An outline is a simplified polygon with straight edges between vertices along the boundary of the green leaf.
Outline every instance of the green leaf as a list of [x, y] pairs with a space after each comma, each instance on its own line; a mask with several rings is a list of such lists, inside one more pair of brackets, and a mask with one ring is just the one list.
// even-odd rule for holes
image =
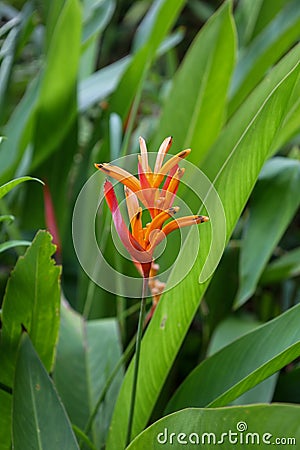
[[79, 111], [83, 112], [96, 103], [102, 100], [113, 92], [127, 67], [132, 57], [128, 56], [96, 72], [91, 75], [79, 83], [78, 94]]
[[239, 40], [240, 47], [245, 47], [249, 42], [252, 38], [256, 23], [260, 13], [264, 0], [257, 0], [254, 2], [251, 0], [240, 0], [235, 11], [235, 18]]
[[298, 305], [273, 320], [246, 334], [208, 358], [196, 367], [180, 386], [168, 404], [167, 412], [171, 412], [185, 407], [224, 406], [276, 372], [300, 355], [300, 330], [299, 326], [300, 314], [300, 305]]
[[87, 2], [85, 13], [85, 23], [83, 29], [82, 38], [82, 42], [85, 43], [90, 39], [96, 34], [100, 33], [105, 27], [111, 18], [115, 8], [115, 1], [111, 0], [99, 0], [93, 3]]
[[[277, 82], [262, 101], [258, 97], [254, 108], [254, 98], [251, 99], [251, 110], [249, 114], [238, 115], [228, 125], [226, 139], [222, 141], [222, 134], [218, 139], [219, 154], [214, 154], [215, 146], [210, 151], [210, 170], [217, 172], [211, 178], [222, 202], [226, 216], [226, 239], [228, 240], [248, 199], [263, 165], [267, 158], [276, 135], [280, 133], [286, 116], [293, 106], [289, 101], [299, 74], [299, 61], [293, 52], [280, 67], [280, 76], [276, 70]], [[202, 281], [207, 279], [208, 272], [203, 271], [210, 250], [211, 236], [211, 228], [203, 224], [200, 231], [201, 239], [200, 251], [194, 265], [190, 271], [176, 286], [165, 293], [160, 300], [144, 337], [141, 350], [139, 379], [133, 426], [133, 436], [137, 435], [146, 425], [165, 381], [208, 284], [208, 280], [199, 285], [199, 274]], [[107, 449], [117, 449], [124, 443], [127, 423], [133, 372], [132, 363], [127, 372], [118, 398], [111, 425]], [[175, 283], [182, 268], [182, 261], [188, 261], [195, 247], [195, 241], [191, 233], [185, 244], [177, 264], [174, 264], [168, 283]], [[199, 183], [199, 172], [196, 177], [188, 181], [194, 189]], [[224, 233], [222, 227], [217, 233], [212, 244], [218, 243], [219, 235]], [[212, 193], [210, 184], [206, 192]], [[246, 110], [249, 105], [247, 100], [244, 106]], [[216, 221], [212, 218], [211, 223]]]
[[1, 186], [0, 187], [0, 199], [3, 197], [11, 190], [16, 186], [21, 183], [25, 181], [29, 181], [29, 180], [41, 182], [39, 183], [44, 184], [41, 180], [28, 176], [24, 176], [26, 177], [15, 178], [17, 179], [12, 180], [5, 184]]
[[17, 359], [14, 386], [13, 407], [13, 422], [12, 427], [13, 449], [18, 450], [41, 449], [45, 450], [62, 449], [74, 450], [79, 448], [72, 430], [71, 425], [53, 384], [47, 373], [32, 344], [28, 335], [24, 332], [21, 340]]
[[[12, 240], [2, 243], [0, 243], [0, 253], [12, 248], [19, 246], [27, 246], [31, 245], [31, 241], [19, 240]], [[1, 221], [1, 217], [0, 219]]]
[[11, 29], [2, 45], [0, 53], [0, 63], [1, 61], [0, 70], [0, 119], [2, 115], [5, 108], [6, 98], [10, 82], [12, 69], [14, 61], [15, 55], [16, 46], [18, 37], [18, 27], [16, 26]]
[[300, 248], [296, 248], [273, 261], [267, 266], [262, 274], [260, 281], [262, 285], [281, 281], [292, 277], [299, 276], [300, 272]]
[[198, 164], [216, 139], [221, 129], [224, 120], [227, 92], [235, 61], [235, 33], [230, 4], [226, 2], [224, 6], [207, 22], [196, 37], [175, 77], [160, 119], [158, 129], [155, 134], [154, 148], [159, 147], [161, 141], [167, 136], [172, 135], [174, 139], [174, 148], [180, 150], [189, 147], [193, 150], [189, 158], [190, 161]]
[[281, 404], [266, 405], [262, 404], [253, 406], [207, 409], [187, 409], [168, 416], [156, 422], [137, 437], [127, 450], [137, 450], [149, 448], [153, 450], [164, 448], [180, 448], [193, 449], [197, 446], [207, 450], [216, 447], [229, 449], [244, 449], [248, 447], [254, 449], [264, 449], [273, 444], [283, 448], [283, 446], [296, 446], [300, 438], [299, 422], [300, 418], [300, 407]]
[[288, 3], [279, 13], [255, 39], [247, 49], [243, 51], [237, 65], [231, 87], [231, 100], [228, 108], [230, 116], [238, 107], [246, 97], [262, 78], [270, 67], [276, 63], [299, 39], [300, 35], [300, 10], [298, 0], [295, 0]]
[[2, 316], [2, 330], [0, 352], [1, 359], [0, 374], [0, 381], [8, 386], [12, 385], [17, 349], [23, 326], [27, 330], [41, 359], [47, 370], [51, 369], [53, 364], [55, 348], [58, 336], [60, 295], [59, 279], [60, 275], [60, 267], [54, 265], [54, 261], [51, 257], [55, 250], [55, 246], [51, 243], [52, 237], [48, 232], [39, 231], [24, 256], [19, 258], [7, 284], [3, 303]]
[[[72, 423], [84, 430], [108, 378], [121, 356], [118, 327], [115, 319], [109, 319], [86, 321], [77, 313], [65, 304], [62, 308], [60, 334], [55, 365], [54, 378], [56, 386]], [[91, 432], [91, 437], [98, 449], [104, 444], [113, 409], [122, 379], [122, 370], [120, 370], [109, 390], [104, 401], [97, 414]]]
[[18, 104], [15, 109], [5, 127], [4, 131], [7, 138], [2, 143], [0, 149], [0, 179], [4, 181], [14, 176], [15, 171], [31, 138], [34, 121], [34, 115], [39, 93], [40, 78], [36, 77], [29, 85], [22, 99]]
[[175, 2], [172, 0], [157, 0], [152, 5], [142, 23], [147, 23], [147, 32], [143, 40], [143, 44], [138, 50], [131, 61], [122, 78], [117, 89], [112, 96], [110, 104], [111, 112], [117, 113], [124, 121], [138, 89], [144, 78], [159, 47], [170, 30], [184, 5], [186, 0], [178, 0]]
[[[249, 315], [238, 316], [231, 316], [225, 319], [216, 329], [210, 341], [207, 353], [208, 356], [210, 356], [242, 336], [258, 327], [258, 326], [262, 324]], [[231, 404], [238, 405], [264, 402], [265, 403], [271, 402], [273, 395], [277, 379], [277, 374], [274, 375], [266, 379], [232, 401]]]
[[0, 403], [1, 407], [0, 422], [0, 450], [11, 450], [11, 424], [12, 396], [10, 393], [4, 391], [4, 390], [0, 389]]
[[15, 218], [13, 215], [1, 215], [0, 218], [0, 223], [6, 221], [12, 222], [16, 219]]
[[116, 6], [115, 0], [98, 0], [95, 2], [90, 2], [90, 0], [83, 0], [83, 27], [82, 38], [83, 46], [80, 62], [79, 78], [84, 79], [93, 73], [96, 65], [98, 51], [99, 49], [99, 41], [101, 34], [107, 25], [113, 14]]
[[[300, 43], [295, 48], [288, 53], [269, 73], [268, 75], [249, 96], [223, 129], [219, 137], [207, 156], [201, 168], [212, 181], [219, 173], [223, 171], [235, 147], [239, 145], [239, 141], [244, 134], [249, 132], [248, 127], [252, 128], [258, 114], [260, 114], [260, 110], [270, 99], [274, 92], [289, 72], [293, 70], [300, 60]], [[286, 132], [290, 116], [293, 115], [294, 107], [298, 107], [299, 99], [294, 96], [295, 90], [299, 85], [299, 80], [297, 80], [293, 89], [290, 93], [289, 102], [287, 106], [287, 111], [282, 123], [273, 137], [273, 141], [270, 147], [269, 155], [278, 149], [277, 143]], [[241, 167], [238, 168], [237, 173], [241, 175]]]
[[292, 160], [287, 158], [278, 157], [270, 160], [264, 167], [257, 185], [254, 190], [250, 204], [250, 215], [242, 242], [239, 266], [239, 288], [235, 302], [235, 307], [241, 306], [254, 293], [260, 277], [272, 253], [297, 210], [300, 203], [299, 193], [300, 189], [300, 162], [296, 160]]
[[55, 28], [47, 55], [45, 70], [42, 78], [37, 107], [34, 141], [34, 151], [32, 163], [32, 168], [34, 168], [49, 156], [49, 154], [56, 150], [57, 146], [64, 138], [76, 118], [77, 110], [76, 94], [78, 69], [80, 53], [81, 19], [81, 10], [78, 0], [67, 0], [61, 12]]

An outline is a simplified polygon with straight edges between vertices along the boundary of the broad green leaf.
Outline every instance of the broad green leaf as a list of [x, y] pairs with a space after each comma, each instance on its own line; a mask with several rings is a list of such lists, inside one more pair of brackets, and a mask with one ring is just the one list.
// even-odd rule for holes
[[175, 4], [169, 0], [155, 0], [152, 4], [140, 25], [136, 33], [134, 46], [137, 48], [147, 45], [151, 48], [151, 52], [152, 56], [162, 42], [164, 38], [171, 29], [173, 24], [187, 0], [178, 0]]
[[260, 277], [273, 251], [286, 229], [299, 206], [300, 202], [300, 198], [298, 194], [300, 190], [300, 161], [278, 157], [269, 160], [263, 169], [256, 187], [251, 198], [250, 207], [250, 213], [244, 236], [242, 240], [242, 245], [240, 253], [239, 270], [239, 288], [235, 302], [235, 306], [238, 307], [248, 300], [255, 290]]
[[[168, 33], [171, 29], [186, 1], [187, 0], [178, 0], [175, 2], [172, 0], [156, 0], [150, 8], [143, 22], [148, 22], [149, 28], [146, 35], [147, 39], [139, 49], [132, 59], [121, 80], [117, 89], [114, 93], [110, 101], [111, 112], [117, 113], [124, 121], [138, 89], [144, 78], [159, 47]], [[149, 22], [147, 17], [150, 17]]]
[[238, 317], [234, 316], [230, 316], [220, 323], [214, 332], [210, 340], [207, 352], [208, 357], [212, 355], [238, 338], [247, 333], [253, 330], [262, 324], [256, 320], [252, 317], [248, 315]]
[[45, 0], [41, 6], [44, 8], [46, 17], [45, 20], [46, 24], [45, 37], [45, 47], [48, 52], [50, 47], [54, 32], [61, 13], [66, 2], [66, 0]]
[[[69, 308], [67, 304], [62, 309], [60, 334], [55, 365], [54, 380], [59, 393], [72, 423], [84, 430], [100, 395], [110, 374], [121, 356], [117, 322], [113, 319], [109, 319], [85, 321], [79, 314]], [[106, 395], [104, 402], [100, 407], [91, 430], [91, 439], [99, 448], [104, 444], [117, 394], [122, 380], [122, 370], [120, 370]]]
[[[257, 328], [261, 323], [256, 320], [251, 316], [247, 315], [241, 316], [232, 316], [227, 318], [222, 322], [219, 325], [214, 332], [210, 341], [207, 353], [210, 356], [245, 334]], [[266, 379], [232, 401], [231, 404], [238, 405], [264, 402], [265, 403], [271, 402], [273, 395], [277, 379], [277, 374], [274, 375]]]
[[40, 80], [37, 76], [29, 85], [22, 99], [16, 107], [4, 129], [4, 133], [7, 138], [2, 143], [0, 149], [0, 180], [5, 182], [7, 179], [12, 178], [26, 148], [31, 138], [32, 131], [34, 120], [34, 114], [38, 97]]
[[300, 10], [298, 0], [293, 0], [286, 5], [273, 20], [254, 40], [247, 49], [243, 51], [236, 67], [231, 88], [231, 100], [229, 106], [229, 116], [233, 113], [270, 68], [299, 40], [300, 34]]
[[5, 184], [1, 186], [0, 187], [0, 199], [3, 197], [11, 190], [16, 186], [22, 182], [31, 180], [33, 181], [37, 181], [43, 184], [44, 183], [40, 180], [39, 179], [28, 176], [24, 176], [26, 177], [15, 178], [17, 179], [12, 180]]
[[[12, 240], [2, 243], [0, 243], [0, 253], [12, 248], [19, 246], [27, 246], [31, 245], [31, 241], [19, 240]], [[1, 222], [1, 218], [0, 216], [0, 220]]]
[[83, 30], [82, 35], [83, 49], [80, 61], [80, 79], [85, 79], [93, 73], [96, 65], [97, 55], [100, 46], [98, 45], [100, 36], [111, 18], [116, 6], [115, 0], [97, 0], [96, 2], [88, 0], [83, 0]]
[[49, 156], [56, 148], [66, 135], [76, 117], [77, 108], [76, 95], [77, 77], [80, 52], [81, 16], [81, 10], [78, 0], [67, 0], [61, 12], [54, 31], [47, 56], [44, 73], [41, 82], [36, 114], [36, 120], [34, 138], [34, 151], [32, 163], [32, 168], [34, 168]]
[[131, 58], [132, 57], [128, 56], [94, 73], [79, 83], [78, 94], [78, 107], [80, 112], [83, 112], [96, 103], [102, 100], [112, 93], [116, 87], [120, 79], [130, 62]]
[[12, 394], [0, 389], [0, 412], [1, 410], [0, 419], [0, 450], [10, 450], [11, 446], [11, 421], [12, 399]]
[[275, 2], [271, 0], [263, 0], [256, 22], [252, 38], [253, 40], [265, 28], [288, 3], [291, 3], [292, 0], [276, 0]]
[[12, 28], [5, 40], [0, 51], [0, 105], [0, 120], [1, 120], [5, 108], [6, 98], [11, 77], [11, 74], [15, 56], [16, 45], [18, 36], [18, 26]]
[[160, 119], [158, 129], [155, 134], [154, 148], [158, 148], [162, 140], [167, 136], [172, 135], [174, 139], [174, 148], [180, 150], [189, 147], [193, 150], [188, 160], [198, 164], [217, 137], [221, 129], [224, 119], [227, 92], [234, 65], [235, 55], [235, 32], [230, 5], [227, 1], [224, 6], [209, 20], [196, 37], [175, 77]]
[[263, 4], [265, 0], [257, 0], [254, 2], [251, 0], [240, 0], [235, 11], [235, 20], [239, 39], [239, 43], [240, 47], [245, 47], [249, 42], [252, 38], [256, 23]]
[[72, 430], [71, 424], [68, 418], [63, 405], [47, 372], [33, 346], [27, 333], [23, 333], [20, 343], [17, 359], [13, 392], [14, 392], [13, 399], [12, 433], [13, 447], [16, 450], [46, 450], [63, 449], [74, 450], [79, 448]]
[[300, 248], [297, 248], [287, 253], [273, 261], [267, 266], [262, 274], [260, 281], [261, 284], [267, 284], [282, 281], [282, 280], [296, 276], [299, 276], [300, 272]]
[[[222, 201], [226, 216], [226, 235], [228, 240], [248, 199], [263, 165], [267, 158], [275, 136], [280, 133], [283, 121], [292, 106], [289, 100], [299, 75], [299, 59], [291, 66], [281, 66], [281, 75], [265, 100], [256, 102], [256, 107], [252, 106], [251, 116], [236, 117], [227, 134], [227, 138], [223, 143], [223, 152], [227, 155], [224, 162], [221, 155], [212, 154], [215, 164], [212, 168], [218, 167], [214, 185]], [[182, 281], [163, 295], [147, 330], [142, 343], [139, 378], [133, 426], [133, 437], [137, 435], [146, 425], [165, 381], [204, 293], [210, 280], [198, 284], [210, 249], [211, 237], [211, 228], [203, 224], [200, 231], [201, 240], [200, 251], [191, 270]], [[124, 444], [128, 417], [133, 371], [132, 363], [127, 372], [118, 398], [111, 425], [107, 449], [117, 449]], [[179, 260], [174, 266], [169, 279], [169, 283], [175, 282], [182, 271], [183, 261], [188, 261], [195, 247], [195, 242], [191, 233], [191, 238], [186, 241]], [[192, 185], [197, 183], [197, 178], [189, 181]], [[213, 240], [218, 242], [218, 233]], [[200, 279], [203, 281], [203, 274]]]
[[163, 418], [156, 422], [137, 437], [127, 450], [138, 450], [148, 448], [152, 450], [180, 448], [193, 449], [197, 447], [208, 450], [212, 448], [241, 449], [249, 448], [256, 449], [268, 449], [272, 444], [281, 448], [288, 447], [295, 447], [300, 438], [299, 422], [300, 418], [300, 406], [277, 404], [270, 405], [261, 404], [253, 406], [207, 409], [199, 409], [193, 408], [178, 412]]
[[174, 395], [168, 405], [167, 412], [171, 412], [186, 407], [225, 406], [239, 396], [270, 376], [295, 359], [300, 356], [300, 330], [299, 326], [300, 314], [300, 305], [297, 305], [278, 317], [246, 334], [200, 363], [183, 382]]
[[82, 38], [83, 45], [90, 39], [96, 34], [100, 33], [105, 27], [109, 21], [114, 11], [115, 7], [115, 0], [99, 0], [92, 3], [86, 1], [88, 7], [84, 10], [85, 15], [84, 19], [85, 21], [83, 29]]
[[271, 153], [272, 154], [285, 145], [292, 138], [300, 131], [300, 124], [299, 120], [300, 114], [300, 78], [295, 87], [290, 100], [293, 105], [290, 112], [285, 119], [284, 128], [273, 145]]
[[[219, 137], [204, 161], [201, 168], [208, 177], [213, 180], [223, 168], [230, 158], [234, 148], [239, 145], [239, 141], [243, 135], [254, 122], [257, 115], [262, 107], [268, 102], [274, 91], [284, 78], [298, 63], [300, 59], [300, 43], [295, 48], [288, 53], [268, 74], [265, 78], [249, 96], [246, 100], [232, 117], [222, 131]], [[299, 99], [294, 97], [295, 88], [300, 84], [298, 79], [290, 95], [290, 105], [281, 127], [278, 129], [270, 146], [270, 154], [279, 148], [276, 144], [283, 134], [285, 135], [288, 120], [294, 110], [295, 105], [298, 105]], [[239, 166], [237, 174], [241, 174], [243, 166]]]
[[2, 310], [2, 330], [0, 348], [1, 365], [0, 370], [0, 381], [8, 386], [12, 385], [17, 349], [23, 326], [27, 330], [41, 359], [47, 370], [51, 369], [54, 358], [55, 346], [58, 338], [60, 295], [59, 279], [60, 275], [60, 267], [54, 265], [54, 261], [51, 257], [55, 251], [55, 247], [51, 242], [52, 238], [50, 234], [44, 231], [39, 231], [24, 256], [19, 258], [11, 275], [6, 288]]

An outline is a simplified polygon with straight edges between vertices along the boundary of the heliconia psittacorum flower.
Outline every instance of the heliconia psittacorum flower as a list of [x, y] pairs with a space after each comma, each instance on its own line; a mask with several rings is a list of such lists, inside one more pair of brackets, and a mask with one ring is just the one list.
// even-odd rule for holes
[[[208, 217], [200, 215], [183, 216], [175, 220], [174, 215], [179, 211], [179, 207], [173, 206], [180, 181], [184, 173], [184, 169], [179, 167], [180, 161], [190, 154], [190, 149], [183, 150], [163, 164], [165, 156], [172, 145], [172, 137], [165, 138], [158, 151], [153, 171], [149, 165], [147, 148], [144, 139], [139, 137], [140, 153], [138, 157], [138, 177], [117, 166], [106, 163], [96, 163], [95, 167], [110, 177], [122, 183], [124, 187], [127, 208], [130, 224], [130, 230], [126, 225], [121, 213], [115, 192], [112, 183], [106, 179], [104, 186], [104, 195], [112, 215], [115, 227], [120, 239], [143, 278], [149, 278], [151, 267], [154, 262], [153, 253], [158, 244], [170, 233], [176, 229], [209, 221]], [[143, 226], [142, 217], [143, 210], [140, 203], [149, 211], [152, 221]], [[166, 223], [170, 218], [174, 219]]]

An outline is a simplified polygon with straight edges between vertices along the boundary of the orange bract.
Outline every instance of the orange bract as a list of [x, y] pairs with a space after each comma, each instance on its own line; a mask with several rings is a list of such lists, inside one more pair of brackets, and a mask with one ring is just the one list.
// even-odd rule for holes
[[[180, 208], [172, 206], [177, 192], [180, 181], [184, 173], [184, 169], [179, 168], [178, 163], [190, 153], [190, 149], [184, 150], [172, 157], [163, 165], [164, 159], [172, 143], [172, 137], [166, 138], [160, 146], [153, 171], [149, 167], [147, 147], [144, 139], [139, 137], [141, 155], [138, 155], [138, 178], [120, 167], [105, 163], [95, 164], [95, 167], [124, 185], [126, 202], [131, 232], [127, 227], [122, 217], [112, 184], [107, 179], [104, 185], [104, 192], [107, 203], [111, 211], [116, 229], [122, 242], [142, 276], [149, 278], [153, 260], [153, 253], [156, 246], [173, 230], [187, 226], [208, 221], [208, 217], [199, 215], [182, 217], [165, 223], [178, 212]], [[139, 201], [147, 208], [153, 220], [143, 228], [142, 217], [142, 210]], [[165, 178], [164, 184], [161, 189], [159, 187]]]

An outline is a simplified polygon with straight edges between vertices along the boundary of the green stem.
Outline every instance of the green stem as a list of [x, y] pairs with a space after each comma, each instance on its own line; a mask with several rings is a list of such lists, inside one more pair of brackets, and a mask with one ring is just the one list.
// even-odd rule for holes
[[136, 397], [137, 385], [139, 366], [140, 355], [141, 345], [146, 309], [146, 300], [147, 279], [143, 277], [143, 284], [141, 302], [139, 318], [137, 334], [136, 345], [135, 360], [134, 365], [133, 382], [132, 387], [131, 402], [130, 406], [127, 433], [126, 446], [128, 446], [130, 442], [133, 422], [134, 412]]

